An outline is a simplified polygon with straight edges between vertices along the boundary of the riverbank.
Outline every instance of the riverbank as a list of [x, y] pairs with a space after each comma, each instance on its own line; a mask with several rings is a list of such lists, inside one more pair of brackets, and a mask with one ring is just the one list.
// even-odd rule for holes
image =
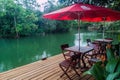
[[110, 31], [105, 31], [108, 33], [120, 33], [120, 30], [112, 30]]

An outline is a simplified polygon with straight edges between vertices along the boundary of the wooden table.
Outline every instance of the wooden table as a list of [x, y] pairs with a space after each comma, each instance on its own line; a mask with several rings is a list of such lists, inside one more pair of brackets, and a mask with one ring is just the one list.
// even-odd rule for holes
[[109, 43], [111, 46], [111, 44], [113, 40], [103, 39], [95, 39], [95, 41], [99, 42], [99, 48], [100, 52], [99, 53], [103, 55], [105, 55], [106, 59], [107, 58], [106, 53], [106, 47]]
[[[83, 58], [85, 54], [93, 50], [93, 48], [91, 47], [85, 46], [87, 47], [80, 47], [80, 50], [78, 46], [71, 46], [73, 47], [65, 48], [66, 51], [70, 51], [75, 53], [80, 54], [80, 58], [82, 61], [84, 69], [85, 67], [86, 69], [86, 65], [85, 62]], [[81, 65], [80, 63], [79, 66]]]
[[96, 39], [94, 40], [100, 42], [105, 43], [110, 43], [114, 40], [102, 39]]

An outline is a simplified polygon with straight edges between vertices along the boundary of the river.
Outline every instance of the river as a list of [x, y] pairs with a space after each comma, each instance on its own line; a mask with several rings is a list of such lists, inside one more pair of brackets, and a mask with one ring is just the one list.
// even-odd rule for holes
[[[37, 36], [27, 37], [16, 39], [0, 39], [0, 72], [3, 72], [20, 66], [31, 63], [37, 61], [46, 56], [48, 57], [56, 55], [61, 53], [60, 45], [66, 43], [67, 43], [71, 46], [76, 45], [78, 45], [78, 37], [77, 30], [71, 30], [70, 32], [64, 33], [48, 34], [41, 36]], [[81, 38], [80, 43], [81, 46], [85, 46], [86, 44], [86, 39], [90, 39], [93, 40], [97, 38], [102, 38], [102, 33], [98, 33], [95, 31], [89, 32], [91, 31], [81, 30], [80, 37]], [[111, 34], [113, 33], [107, 34], [106, 32], [105, 37], [110, 37], [114, 39], [115, 43], [119, 41], [120, 39], [120, 35], [116, 34]]]

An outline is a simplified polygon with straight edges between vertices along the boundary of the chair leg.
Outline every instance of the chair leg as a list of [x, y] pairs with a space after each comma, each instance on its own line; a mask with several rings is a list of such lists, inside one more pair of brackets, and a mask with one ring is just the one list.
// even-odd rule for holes
[[68, 72], [66, 71], [70, 68], [68, 68], [65, 70], [63, 69], [61, 65], [59, 65], [63, 72], [64, 72], [60, 77], [62, 77], [65, 73], [66, 72]]
[[74, 70], [76, 74], [80, 77], [79, 73], [77, 72], [75, 68], [72, 70]]
[[63, 72], [65, 72], [60, 76], [61, 78], [64, 74], [70, 79], [68, 80], [72, 80], [68, 74], [67, 73], [67, 72], [69, 68], [69, 66], [65, 71], [61, 65], [59, 65]]
[[93, 66], [93, 62], [89, 60], [89, 64], [91, 68]]

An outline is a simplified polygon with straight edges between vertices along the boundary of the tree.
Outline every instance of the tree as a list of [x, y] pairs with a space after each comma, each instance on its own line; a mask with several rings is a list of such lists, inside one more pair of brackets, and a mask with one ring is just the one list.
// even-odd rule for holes
[[[64, 21], [54, 20], [50, 20], [44, 19], [45, 21], [44, 25], [46, 26], [46, 29], [44, 29], [48, 31], [46, 32], [64, 32], [69, 31], [69, 29], [71, 25], [69, 22], [70, 21]], [[55, 5], [53, 2], [55, 1], [53, 0], [51, 1], [49, 1], [45, 4], [44, 13], [48, 13], [54, 11], [63, 7], [63, 5], [59, 4]]]
[[34, 23], [38, 20], [34, 11], [35, 10], [28, 9], [23, 7], [25, 6], [21, 5], [22, 3], [19, 2], [19, 0], [1, 0], [0, 3], [1, 4], [3, 5], [0, 5], [1, 6], [1, 10], [0, 19], [1, 20], [0, 25], [1, 25], [0, 27], [1, 35], [4, 37], [9, 37], [7, 36], [14, 37], [12, 36], [18, 37], [22, 35], [26, 35], [26, 32], [28, 36], [29, 35], [32, 33], [35, 33], [33, 32], [37, 29], [37, 25]]
[[120, 10], [119, 6], [120, 4], [120, 0], [59, 0], [57, 1], [61, 4], [64, 4], [66, 7], [66, 5], [70, 5], [76, 3], [82, 3], [80, 2], [90, 4], [98, 6], [108, 7], [118, 10]]
[[57, 5], [53, 3], [56, 0], [48, 0], [48, 2], [44, 4], [44, 12], [39, 11], [39, 7], [42, 6], [37, 3], [36, 0], [0, 0], [0, 37], [18, 37], [32, 35], [38, 33], [36, 34], [43, 33], [48, 33], [59, 32], [70, 31], [68, 30], [72, 27], [69, 27], [76, 24], [76, 21], [61, 21], [53, 20], [55, 21], [44, 19], [42, 16], [43, 14], [54, 11], [66, 6], [70, 5], [74, 3], [80, 3], [80, 2], [92, 4], [99, 6], [104, 6], [112, 8], [118, 10], [120, 10], [119, 4], [120, 6], [120, 0], [58, 0], [58, 1]]

